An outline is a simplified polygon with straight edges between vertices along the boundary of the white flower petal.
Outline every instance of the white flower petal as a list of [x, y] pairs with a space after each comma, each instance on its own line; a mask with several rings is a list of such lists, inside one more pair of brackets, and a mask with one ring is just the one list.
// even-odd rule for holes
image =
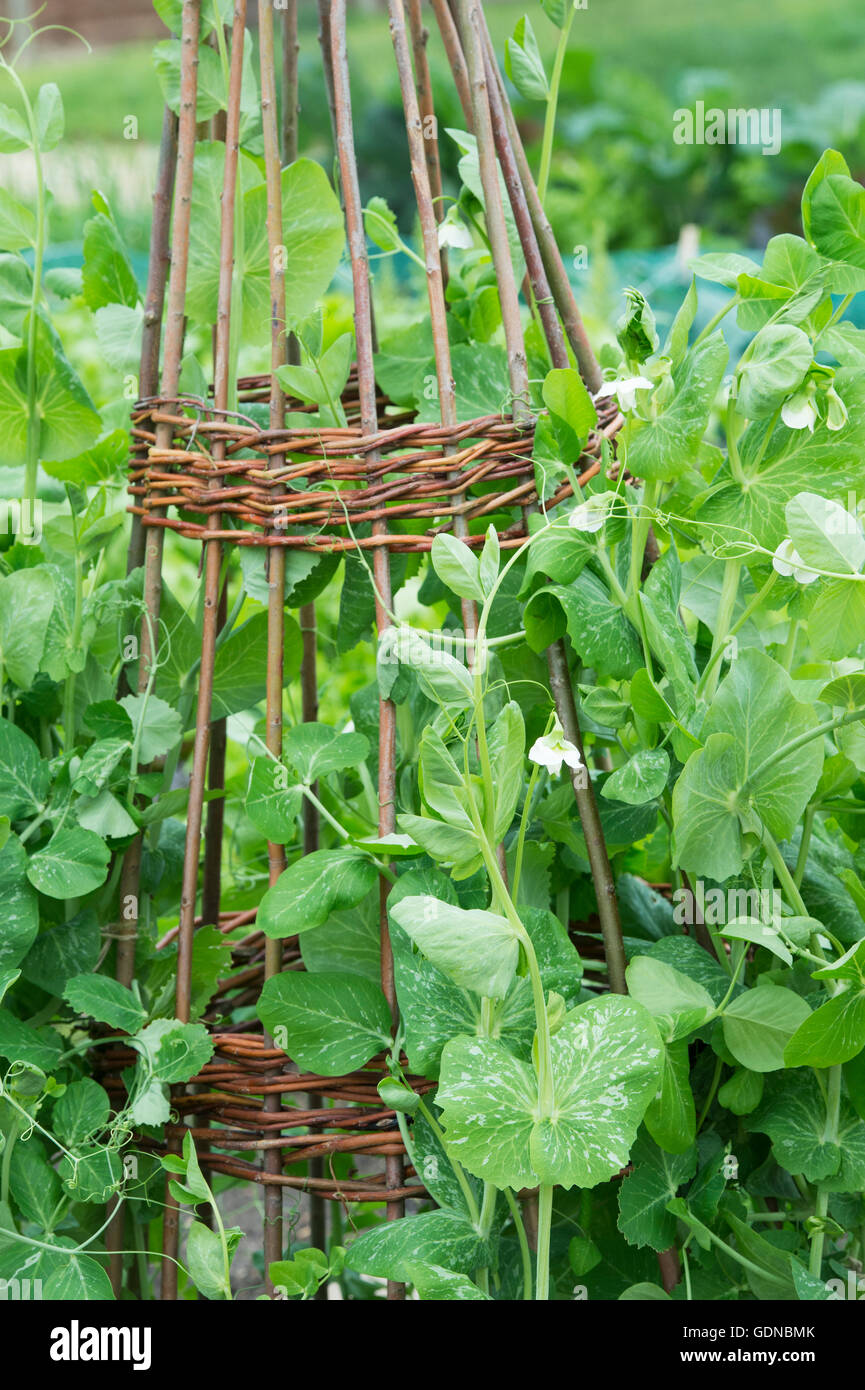
[[813, 582], [819, 577], [819, 573], [809, 568], [795, 549], [791, 538], [787, 538], [779, 544], [773, 556], [773, 567], [782, 577], [794, 577], [798, 583], [805, 585]]
[[545, 767], [552, 775], [559, 775], [564, 761], [570, 768], [582, 766], [579, 750], [565, 738], [561, 726], [557, 721], [553, 729], [547, 734], [537, 739], [528, 753], [529, 759], [539, 765]]
[[438, 243], [440, 248], [450, 247], [458, 249], [471, 249], [473, 242], [471, 231], [462, 221], [457, 218], [449, 216], [438, 226]]
[[817, 417], [816, 409], [810, 400], [794, 397], [782, 406], [781, 417], [784, 424], [789, 428], [795, 430], [807, 429], [812, 433]]
[[566, 742], [566, 748], [563, 757], [564, 762], [572, 769], [577, 769], [583, 766], [582, 758], [578, 749], [573, 745]]

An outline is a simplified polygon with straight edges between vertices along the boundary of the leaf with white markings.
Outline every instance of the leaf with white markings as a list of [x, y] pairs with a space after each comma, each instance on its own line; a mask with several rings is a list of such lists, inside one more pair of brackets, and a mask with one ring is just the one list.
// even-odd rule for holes
[[648, 1013], [634, 1001], [611, 995], [573, 1010], [551, 1040], [554, 1098], [554, 1114], [541, 1119], [535, 1068], [514, 1058], [496, 1041], [457, 1038], [444, 1048], [438, 1097], [449, 1151], [473, 1174], [502, 1187], [523, 1188], [540, 1182], [591, 1188], [624, 1168], [639, 1125], [659, 1082], [662, 1043]]

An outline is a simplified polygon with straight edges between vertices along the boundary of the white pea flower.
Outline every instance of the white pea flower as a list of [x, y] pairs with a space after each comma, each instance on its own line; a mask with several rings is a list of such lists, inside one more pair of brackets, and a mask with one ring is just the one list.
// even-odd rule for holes
[[604, 525], [611, 507], [616, 497], [615, 493], [606, 492], [592, 495], [572, 510], [568, 518], [568, 525], [578, 531], [592, 533], [600, 531]]
[[652, 381], [643, 376], [616, 379], [603, 383], [595, 395], [596, 400], [603, 397], [614, 396], [622, 411], [633, 411], [636, 407], [636, 391], [641, 390], [652, 390], [655, 385]]
[[826, 391], [827, 405], [827, 426], [829, 430], [834, 431], [841, 430], [848, 421], [848, 414], [846, 406], [832, 386]]
[[528, 756], [531, 761], [545, 768], [553, 775], [559, 775], [563, 763], [575, 770], [583, 766], [579, 749], [565, 738], [561, 724], [557, 719], [551, 731], [547, 734], [538, 738], [532, 746]]
[[810, 584], [819, 578], [819, 573], [808, 567], [794, 547], [791, 539], [787, 538], [780, 543], [773, 555], [773, 566], [777, 573], [784, 577], [794, 577], [797, 582], [804, 585]]
[[471, 249], [474, 243], [471, 231], [461, 219], [456, 211], [455, 206], [450, 208], [445, 218], [438, 226], [438, 243], [440, 248]]
[[806, 386], [802, 387], [781, 407], [781, 419], [788, 428], [795, 430], [807, 429], [812, 432], [818, 419], [818, 415], [814, 399], [814, 387], [810, 381]]

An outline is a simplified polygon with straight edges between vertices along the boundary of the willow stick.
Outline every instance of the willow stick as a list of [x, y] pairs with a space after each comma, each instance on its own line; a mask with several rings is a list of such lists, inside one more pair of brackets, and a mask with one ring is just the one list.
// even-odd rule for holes
[[282, 114], [281, 127], [283, 163], [287, 165], [296, 161], [298, 149], [298, 122], [300, 109], [299, 100], [298, 65], [299, 48], [298, 35], [298, 0], [286, 0], [283, 12], [282, 47]]
[[[276, 370], [287, 361], [285, 263], [282, 253], [283, 235], [281, 176], [277, 126], [277, 105], [273, 11], [269, 0], [258, 0], [262, 120], [267, 197], [267, 228], [270, 266], [271, 332], [270, 428], [280, 430], [285, 424], [285, 398], [276, 376]], [[268, 552], [268, 647], [266, 693], [266, 745], [272, 757], [281, 762], [283, 741], [285, 550], [277, 548]], [[264, 1260], [268, 1291], [272, 1292], [269, 1264], [282, 1258], [283, 1234], [282, 1190], [276, 1183], [265, 1185]], [[265, 941], [265, 980], [282, 971], [282, 940]], [[269, 884], [275, 884], [287, 864], [284, 845], [268, 843]], [[280, 1148], [266, 1150], [263, 1162], [265, 1173], [274, 1176], [281, 1174], [283, 1157]], [[276, 1113], [282, 1105], [278, 1093], [266, 1095], [264, 1105], [265, 1113]], [[284, 90], [284, 110], [297, 104], [296, 90]], [[280, 469], [286, 460], [283, 453], [273, 454], [271, 467]], [[288, 129], [289, 148], [294, 137]], [[285, 42], [292, 43], [288, 31]]]
[[[166, 284], [170, 262], [170, 233], [172, 198], [177, 162], [178, 118], [166, 107], [164, 115], [156, 184], [154, 194], [147, 284], [145, 295], [138, 393], [141, 398], [155, 396], [159, 383], [159, 352]], [[125, 853], [121, 874], [119, 892], [120, 914], [117, 929], [115, 977], [127, 987], [132, 984], [139, 917], [138, 903], [143, 836], [137, 835]], [[142, 516], [133, 514], [127, 563], [127, 574], [143, 565], [145, 560], [145, 532]], [[149, 590], [151, 597], [157, 600], [155, 608], [147, 610], [149, 623], [155, 628], [158, 622], [158, 594], [151, 585]], [[129, 692], [124, 674], [121, 678], [119, 695]], [[139, 690], [147, 684], [139, 672]]]
[[[221, 899], [221, 875], [225, 801], [224, 794], [216, 794], [207, 803], [204, 839], [205, 843], [201, 899], [201, 924], [218, 925]], [[211, 721], [207, 774], [207, 788], [210, 793], [224, 793], [227, 750], [227, 718], [222, 716]], [[219, 594], [216, 621], [216, 632], [222, 632], [228, 616], [228, 582], [225, 574]]]
[[[192, 950], [198, 882], [203, 801], [209, 744], [222, 556], [222, 544], [217, 538], [204, 540], [204, 592], [197, 708], [187, 818], [187, 830], [182, 883], [176, 993], [176, 1018], [188, 1022], [190, 1005]], [[217, 302], [216, 349], [214, 368], [214, 408], [216, 413], [227, 410], [229, 395], [230, 337], [234, 259], [234, 223], [239, 145], [240, 100], [246, 0], [236, 0], [233, 23], [220, 234], [220, 263]], [[225, 440], [214, 439], [212, 455], [215, 463], [224, 461]], [[209, 513], [205, 531], [218, 531], [221, 523], [218, 511]]]
[[[444, 202], [438, 139], [438, 130], [427, 50], [429, 33], [423, 22], [421, 0], [408, 0], [407, 10], [414, 65], [416, 94], [422, 125], [423, 146], [428, 179], [436, 222], [441, 224], [446, 214]], [[446, 248], [440, 247], [439, 253], [444, 286], [448, 284], [448, 264]]]
[[[169, 398], [177, 396], [185, 328], [185, 302], [188, 271], [190, 223], [196, 129], [198, 46], [200, 23], [200, 0], [184, 0], [181, 39], [181, 82], [170, 274], [165, 324], [161, 394]], [[145, 689], [156, 659], [162, 578], [163, 528], [157, 526], [149, 530], [145, 550], [145, 578], [144, 593], [146, 616], [141, 632], [139, 675], [139, 692]], [[179, 1206], [169, 1189], [169, 1180], [166, 1176], [163, 1222], [163, 1252], [167, 1258], [162, 1262], [160, 1298], [168, 1301], [177, 1299], [177, 1259], [179, 1231]], [[162, 422], [156, 429], [156, 448], [162, 450], [171, 447], [173, 426]]]
[[547, 648], [547, 659], [551, 690], [559, 719], [566, 738], [580, 750], [584, 767], [571, 770], [576, 802], [587, 849], [597, 902], [611, 993], [627, 994], [625, 975], [626, 964], [615, 884], [593, 788], [585, 766], [585, 758], [564, 641], [560, 640]]
[[447, 0], [431, 0], [433, 10], [448, 60], [469, 133], [474, 131], [472, 101], [468, 73], [463, 53], [462, 42]]
[[[378, 424], [373, 357], [374, 336], [368, 260], [355, 151], [346, 38], [346, 0], [333, 0], [331, 15], [331, 38], [337, 147], [353, 281], [360, 412], [364, 434], [375, 434]], [[381, 698], [379, 708], [379, 835], [391, 834], [395, 826], [395, 707], [392, 701]], [[396, 1024], [397, 1010], [393, 962], [387, 915], [388, 882], [383, 875], [380, 879], [380, 926], [382, 986]], [[376, 586], [376, 624], [379, 635], [389, 627], [392, 596], [389, 560], [386, 548], [379, 545], [374, 551], [373, 567]], [[386, 1186], [389, 1192], [403, 1187], [403, 1159], [401, 1154], [386, 1157]], [[397, 1220], [404, 1214], [404, 1202], [386, 1196], [386, 1219]], [[391, 1301], [405, 1298], [405, 1285], [389, 1280], [387, 1296]], [[388, 528], [385, 518], [373, 522], [373, 535], [381, 534]], [[368, 455], [371, 467], [380, 462], [380, 451], [374, 450]]]
[[[204, 798], [210, 741], [212, 697], [220, 601], [222, 542], [211, 537], [204, 541], [204, 568], [201, 646], [196, 717], [187, 812], [187, 828], [182, 876], [175, 1001], [175, 1016], [182, 1022], [190, 1021], [192, 965]], [[236, 0], [233, 20], [227, 121], [225, 132], [225, 161], [221, 209], [220, 254], [214, 370], [214, 408], [217, 413], [227, 409], [229, 396], [230, 341], [234, 248], [234, 226], [239, 140], [240, 100], [246, 0]], [[212, 456], [215, 464], [224, 460], [225, 442], [217, 438], [214, 442]], [[208, 515], [206, 531], [218, 531], [221, 523], [218, 511]], [[219, 486], [214, 482], [208, 484], [208, 491]]]
[[[389, 0], [390, 27], [402, 97], [409, 148], [411, 171], [422, 239], [433, 342], [440, 418], [443, 428], [454, 428], [457, 423], [456, 397], [448, 335], [448, 322], [444, 290], [445, 284], [438, 243], [437, 222], [423, 132], [423, 120], [413, 77], [402, 0]], [[462, 599], [461, 608], [466, 638], [471, 642], [477, 630], [477, 609], [472, 599]], [[469, 524], [463, 512], [458, 509], [454, 516], [453, 533], [463, 541], [469, 536]], [[466, 499], [463, 492], [455, 495], [455, 505], [459, 509]], [[456, 445], [444, 445], [444, 456], [455, 454]], [[448, 476], [451, 482], [459, 480], [459, 471]]]
[[[142, 336], [138, 383], [138, 397], [145, 400], [156, 394], [159, 382], [159, 356], [165, 292], [170, 262], [170, 232], [172, 197], [176, 170], [178, 118], [167, 106], [164, 113], [156, 180], [153, 196], [147, 284], [145, 291]], [[141, 515], [133, 514], [130, 530], [130, 540], [127, 561], [127, 574], [144, 564], [144, 531]]]
[[337, 140], [337, 119], [334, 86], [331, 5], [331, 0], [318, 0], [319, 28], [318, 37], [322, 55], [324, 77], [330, 115], [332, 132], [335, 144]]
[[504, 214], [488, 98], [486, 72], [483, 54], [484, 31], [478, 0], [458, 0], [458, 13], [471, 94], [474, 128], [485, 206], [485, 221], [499, 293], [506, 346], [512, 402], [512, 414], [516, 424], [528, 424], [531, 418], [527, 363], [518, 296]]
[[495, 146], [526, 263], [529, 282], [554, 368], [567, 368], [569, 363], [564, 336], [541, 255], [508, 129], [497, 80], [485, 43], [484, 59], [491, 123]]
[[[284, 166], [293, 163], [298, 157], [298, 113], [300, 109], [299, 94], [297, 8], [296, 0], [290, 0], [284, 18], [282, 84], [282, 159]], [[316, 722], [318, 713], [317, 668], [317, 630], [316, 609], [314, 601], [299, 607], [298, 619], [302, 635], [301, 686], [302, 722]], [[309, 1195], [310, 1242], [314, 1248], [327, 1249], [327, 1206], [324, 1198], [312, 1188]], [[304, 855], [319, 849], [319, 814], [317, 806], [305, 797], [302, 810]], [[300, 348], [295, 334], [290, 332], [284, 350], [286, 359], [295, 364], [300, 362]], [[308, 1160], [308, 1172], [311, 1179], [318, 1182], [324, 1178], [324, 1165], [320, 1156]], [[315, 1093], [309, 1093], [306, 1100], [310, 1109], [321, 1109], [324, 1101]], [[327, 1285], [322, 1283], [314, 1296], [316, 1300], [323, 1301], [327, 1299]], [[283, 352], [281, 341], [275, 343], [280, 356]], [[282, 598], [284, 603], [284, 569], [283, 565]], [[325, 62], [325, 72], [329, 72], [329, 64]], [[316, 795], [317, 783], [311, 789]]]
[[498, 90], [502, 108], [540, 252], [554, 299], [581, 375], [588, 389], [595, 394], [602, 384], [602, 374], [588, 338], [552, 228], [541, 203], [505, 88], [498, 69], [486, 24], [481, 12], [484, 43]]
[[[496, 71], [482, 56], [489, 47], [484, 18], [478, 0], [458, 0], [460, 27], [466, 47], [466, 61], [471, 83], [475, 129], [490, 232], [490, 207], [494, 212], [496, 242], [490, 241], [500, 290], [507, 293], [509, 301], [517, 297], [506, 234], [498, 180], [498, 167], [492, 147], [494, 125], [488, 98]], [[614, 880], [591, 782], [580, 769], [571, 772], [575, 796], [588, 852], [608, 968], [611, 991], [625, 994], [625, 958]], [[583, 752], [565, 643], [562, 639], [549, 647], [546, 653], [552, 696], [565, 736]], [[515, 143], [501, 84], [497, 81], [499, 102], [493, 106], [504, 119], [512, 153], [516, 156]], [[536, 241], [540, 241], [536, 222], [531, 218]], [[516, 399], [518, 391], [512, 376], [512, 390]], [[513, 333], [513, 307], [509, 308]], [[545, 257], [542, 268], [550, 270]]]

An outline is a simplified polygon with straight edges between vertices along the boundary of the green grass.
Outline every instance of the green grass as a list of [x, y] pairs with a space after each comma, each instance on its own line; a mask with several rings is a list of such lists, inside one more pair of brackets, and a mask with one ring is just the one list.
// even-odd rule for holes
[[[641, 167], [645, 150], [627, 151], [635, 130], [665, 132], [674, 108], [698, 93], [721, 89], [738, 106], [781, 107], [785, 131], [795, 129], [795, 107], [814, 101], [829, 83], [865, 80], [865, 34], [859, 0], [742, 0], [588, 0], [588, 8], [575, 15], [563, 84], [558, 161], [570, 169], [558, 204], [550, 208], [560, 235], [569, 215], [585, 223], [585, 208], [573, 199], [578, 184], [589, 203], [593, 177], [599, 207], [610, 215], [612, 244], [648, 244], [670, 238], [650, 217], [642, 241], [628, 231], [640, 221], [632, 167]], [[69, 174], [80, 168], [80, 193], [59, 198], [52, 219], [52, 241], [77, 241], [82, 220], [89, 214], [89, 185], [97, 181], [114, 204], [131, 249], [146, 252], [150, 211], [150, 168], [161, 128], [163, 104], [151, 59], [150, 41], [88, 52], [75, 46], [42, 55], [22, 73], [31, 92], [48, 79], [60, 84], [66, 109], [67, 138], [52, 159], [62, 159]], [[400, 102], [385, 13], [352, 15], [349, 39], [356, 137], [363, 189], [386, 194], [404, 226], [410, 222], [412, 203]], [[301, 4], [301, 150], [328, 164], [332, 150], [314, 6], [307, 0]], [[631, 133], [615, 134], [593, 165], [587, 142], [568, 141], [564, 133], [579, 93], [592, 92], [591, 100], [603, 102], [611, 75], [624, 81]], [[748, 187], [735, 192], [748, 208], [737, 220], [744, 227], [753, 209], [783, 200], [800, 180], [802, 159], [791, 172], [783, 159], [751, 162]], [[488, 2], [488, 16], [498, 54], [520, 15], [529, 11], [542, 50], [549, 60], [559, 35], [536, 0]], [[439, 116], [444, 126], [463, 124], [431, 13], [427, 11]], [[123, 125], [132, 116], [138, 121], [138, 153], [145, 154], [145, 174], [130, 173]], [[519, 109], [532, 148], [540, 136], [542, 107], [523, 102]], [[0, 101], [15, 101], [11, 85], [0, 76]], [[684, 220], [703, 220], [703, 207], [688, 204]], [[656, 196], [670, 196], [673, 221], [680, 214], [674, 190]], [[825, 139], [840, 140], [834, 120]], [[706, 193], [717, 212], [717, 189]], [[657, 149], [662, 169], [666, 150]]]
[[[860, 80], [865, 72], [865, 33], [859, 0], [763, 0], [667, 0], [662, 4], [648, 0], [589, 0], [587, 9], [576, 14], [570, 47], [591, 51], [597, 59], [633, 70], [672, 93], [687, 69], [725, 69], [733, 75], [742, 100], [751, 105], [779, 105], [785, 100], [811, 99], [831, 80]], [[65, 98], [68, 132], [74, 140], [121, 140], [123, 118], [130, 113], [138, 118], [141, 139], [158, 139], [162, 106], [150, 59], [150, 43], [136, 43], [89, 54], [68, 48], [61, 58], [42, 59], [26, 70], [26, 81], [32, 89], [45, 79], [59, 81]], [[359, 73], [374, 73], [380, 92], [393, 87], [386, 18], [381, 14], [356, 16], [351, 21], [350, 54]], [[552, 53], [557, 33], [535, 0], [517, 3], [489, 3], [488, 18], [499, 53], [520, 14], [530, 13], [542, 51]], [[318, 63], [318, 45], [310, 5], [302, 7], [302, 47]], [[444, 64], [435, 34], [430, 40], [433, 59]]]

